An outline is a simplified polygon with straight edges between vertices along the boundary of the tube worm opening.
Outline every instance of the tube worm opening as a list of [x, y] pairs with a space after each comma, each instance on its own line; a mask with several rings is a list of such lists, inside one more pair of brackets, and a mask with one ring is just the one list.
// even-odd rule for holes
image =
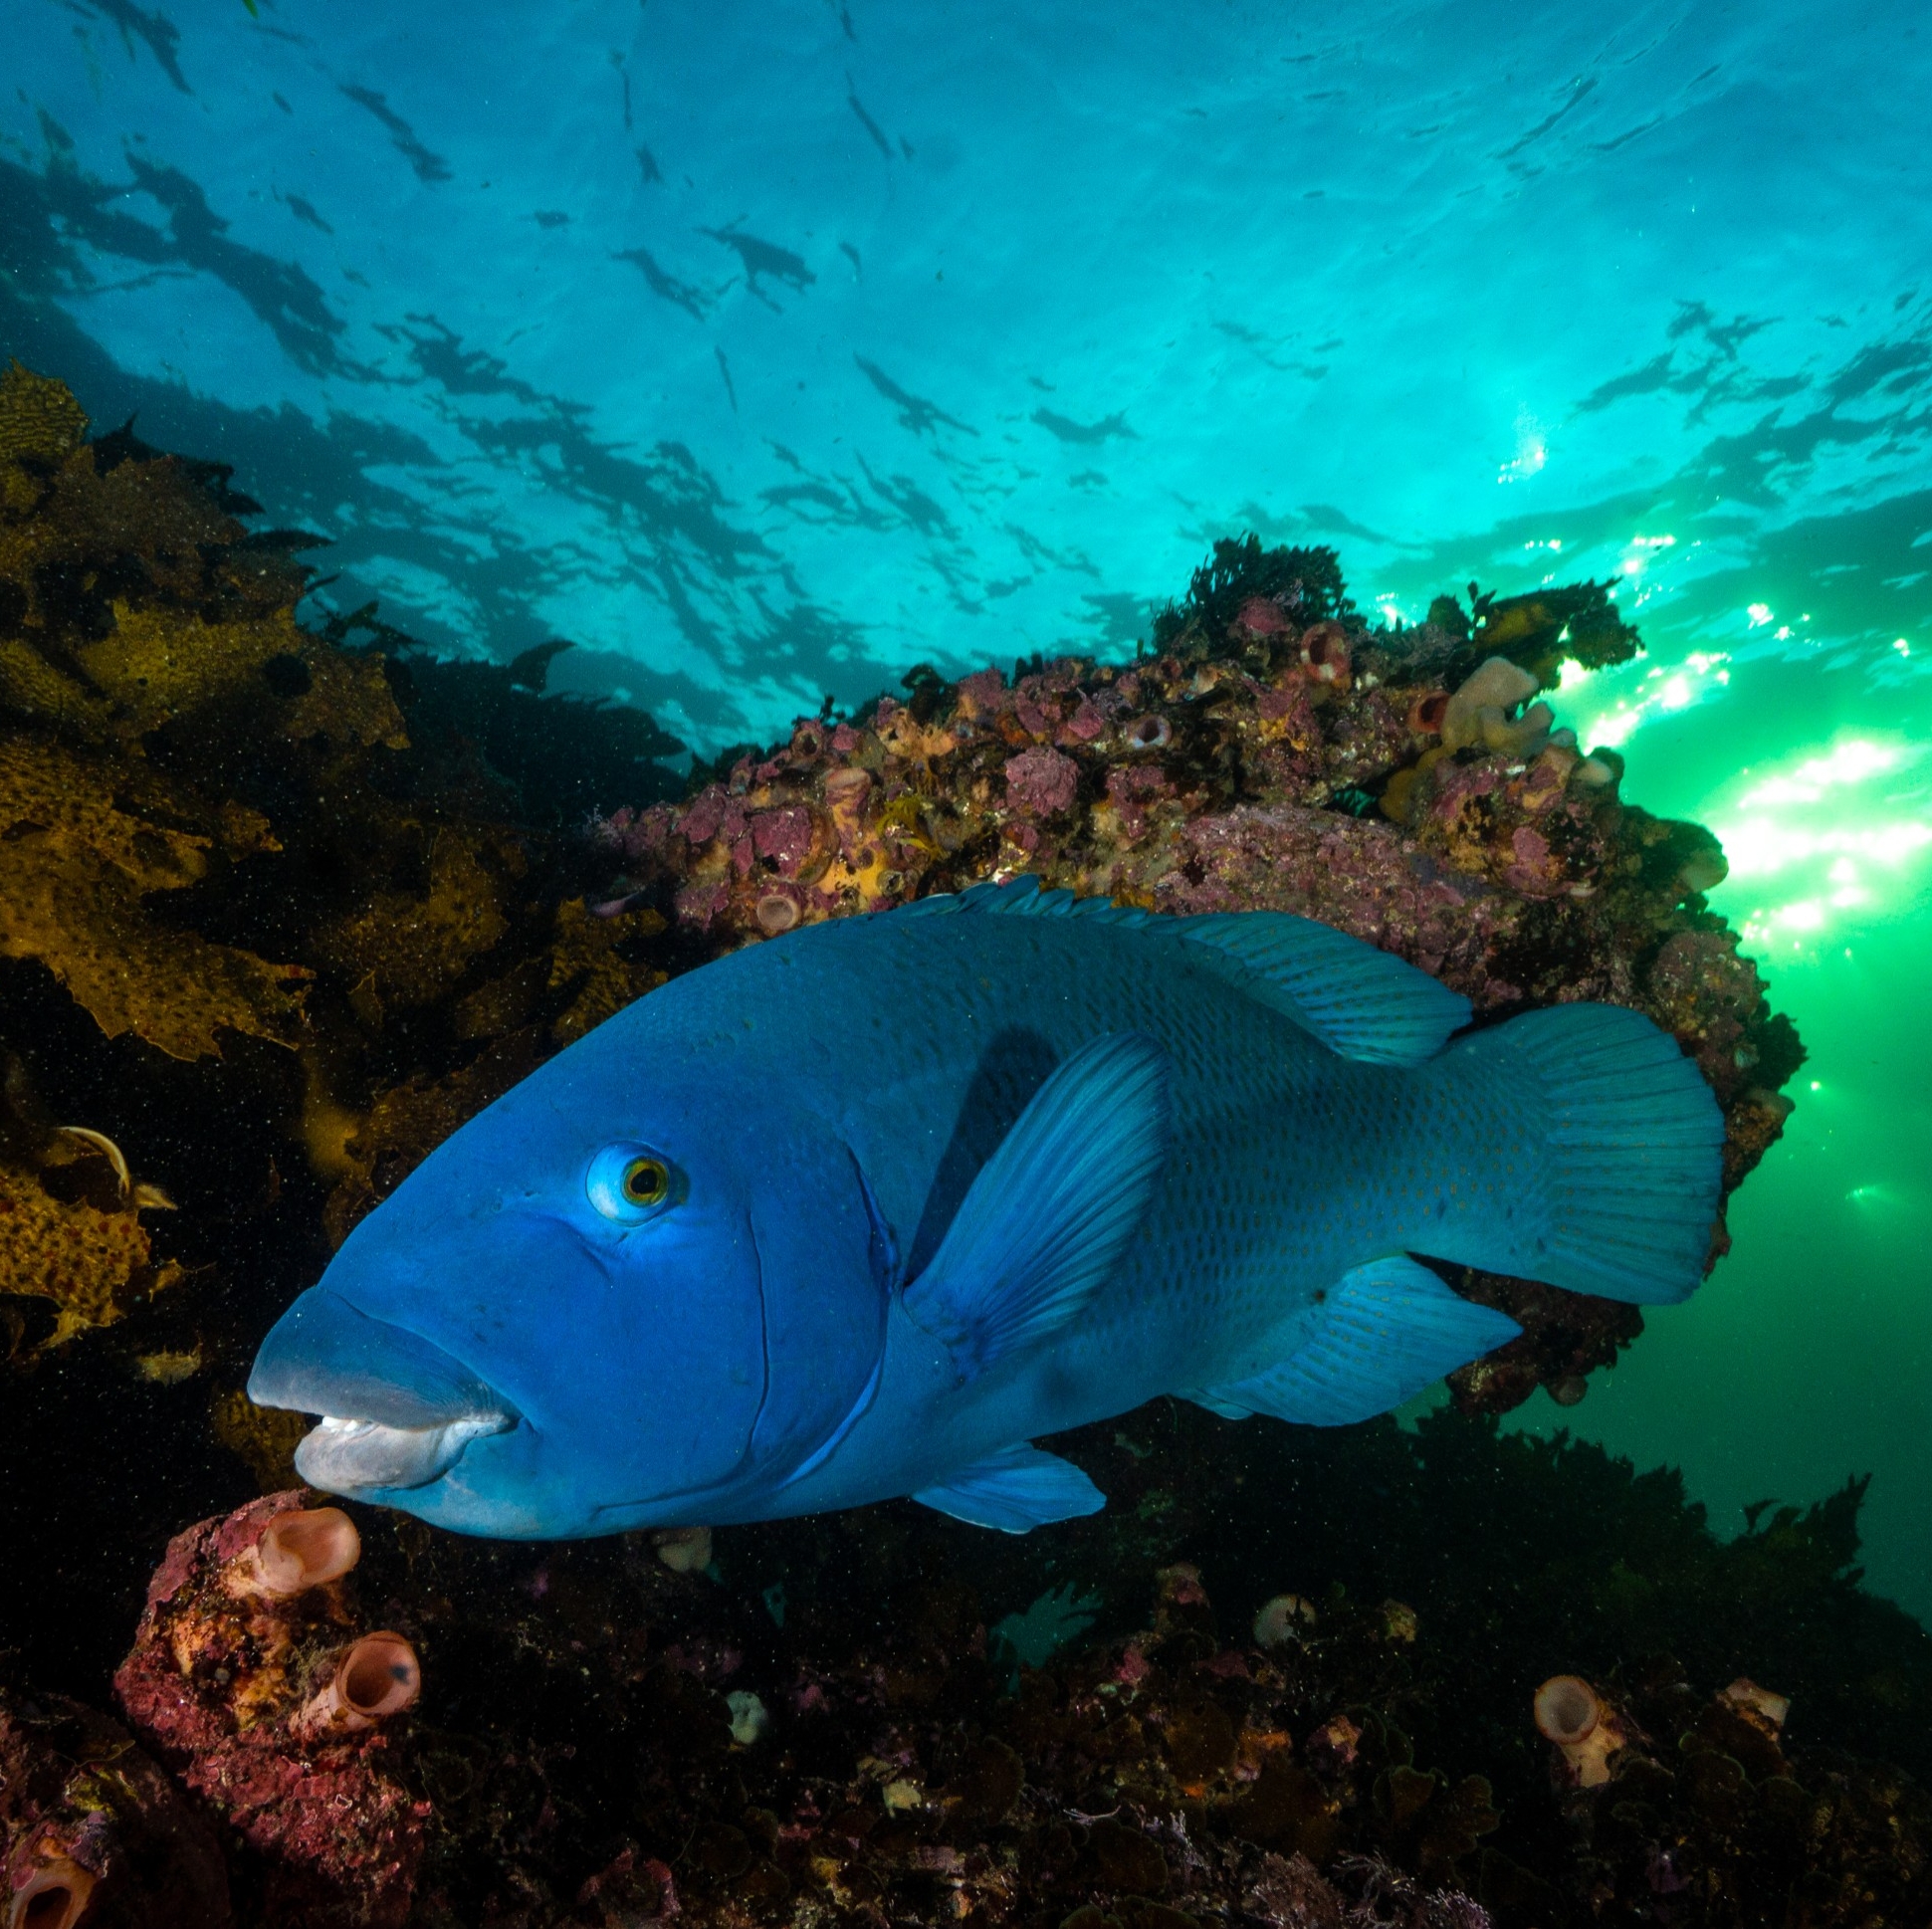
[[1313, 626], [1302, 636], [1300, 646], [1302, 660], [1312, 680], [1336, 685], [1346, 689], [1350, 680], [1352, 659], [1346, 632], [1338, 622], [1326, 621]]
[[1534, 1701], [1534, 1719], [1541, 1734], [1558, 1748], [1572, 1784], [1587, 1789], [1601, 1788], [1610, 1781], [1610, 1758], [1627, 1745], [1631, 1737], [1626, 1725], [1591, 1684], [1580, 1677], [1567, 1675], [1550, 1678], [1538, 1689]]
[[1534, 1703], [1534, 1717], [1540, 1734], [1560, 1747], [1575, 1746], [1587, 1740], [1596, 1729], [1603, 1713], [1603, 1705], [1596, 1692], [1588, 1682], [1577, 1676], [1558, 1676], [1546, 1681], [1537, 1691]]
[[363, 1731], [406, 1710], [417, 1699], [421, 1683], [420, 1665], [412, 1645], [397, 1632], [382, 1630], [361, 1637], [341, 1653], [328, 1683], [296, 1715], [293, 1726], [298, 1734], [316, 1736]]
[[793, 929], [799, 922], [801, 913], [797, 902], [789, 895], [774, 892], [762, 896], [757, 902], [754, 913], [755, 921], [761, 932], [770, 937], [781, 935]]
[[285, 1512], [271, 1520], [254, 1546], [229, 1565], [229, 1592], [285, 1600], [340, 1578], [357, 1565], [361, 1551], [358, 1531], [347, 1514], [337, 1507]]
[[1123, 728], [1123, 736], [1129, 748], [1139, 750], [1158, 750], [1167, 747], [1172, 739], [1172, 729], [1167, 719], [1157, 713], [1129, 721]]
[[282, 1591], [293, 1593], [340, 1578], [358, 1563], [361, 1551], [358, 1531], [349, 1516], [337, 1507], [289, 1512], [272, 1520], [258, 1545], [266, 1577]]
[[97, 1877], [67, 1857], [57, 1857], [43, 1864], [13, 1896], [8, 1919], [8, 1929], [76, 1929], [87, 1913]]
[[383, 1720], [409, 1707], [419, 1695], [421, 1680], [419, 1662], [411, 1644], [400, 1635], [384, 1629], [361, 1637], [343, 1654], [336, 1671], [334, 1686], [346, 1710], [368, 1722]]
[[1418, 697], [1410, 706], [1407, 716], [1407, 727], [1413, 733], [1423, 735], [1436, 735], [1441, 732], [1449, 704], [1449, 694], [1442, 690], [1435, 690]]

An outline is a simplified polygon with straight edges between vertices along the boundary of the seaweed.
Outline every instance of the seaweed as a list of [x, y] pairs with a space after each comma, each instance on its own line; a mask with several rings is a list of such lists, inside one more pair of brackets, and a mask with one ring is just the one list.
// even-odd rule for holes
[[1231, 630], [1243, 606], [1257, 600], [1274, 603], [1300, 627], [1322, 621], [1344, 619], [1354, 614], [1354, 604], [1348, 597], [1337, 552], [1329, 546], [1264, 548], [1259, 537], [1251, 533], [1240, 538], [1217, 538], [1208, 559], [1193, 572], [1183, 601], [1165, 605], [1153, 618], [1151, 652], [1200, 658], [1224, 653]]
[[1464, 681], [1486, 657], [1500, 656], [1532, 673], [1540, 689], [1556, 688], [1566, 659], [1592, 671], [1629, 661], [1643, 649], [1636, 629], [1625, 621], [1615, 602], [1616, 578], [1549, 587], [1501, 598], [1470, 581], [1468, 611], [1452, 593], [1432, 599], [1423, 625], [1414, 632], [1397, 627], [1386, 633], [1387, 646], [1450, 685]]

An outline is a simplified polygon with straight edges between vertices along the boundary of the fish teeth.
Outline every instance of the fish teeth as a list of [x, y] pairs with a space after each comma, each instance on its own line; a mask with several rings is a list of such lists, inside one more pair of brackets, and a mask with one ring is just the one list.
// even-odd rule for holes
[[346, 1494], [372, 1489], [421, 1487], [453, 1467], [472, 1439], [504, 1430], [512, 1423], [504, 1415], [470, 1416], [428, 1427], [400, 1427], [352, 1417], [324, 1416], [297, 1447], [295, 1469], [306, 1482], [324, 1491]]

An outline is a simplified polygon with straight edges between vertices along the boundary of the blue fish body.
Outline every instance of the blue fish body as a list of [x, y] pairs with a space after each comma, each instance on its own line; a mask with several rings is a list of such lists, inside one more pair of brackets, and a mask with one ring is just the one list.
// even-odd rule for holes
[[1505, 1316], [1456, 1297], [1414, 1253], [1632, 1301], [1679, 1300], [1702, 1276], [1718, 1194], [1722, 1118], [1696, 1070], [1646, 1018], [1615, 1006], [1566, 1005], [1457, 1037], [1469, 1007], [1423, 972], [1326, 927], [1276, 913], [1160, 920], [1021, 883], [806, 929], [674, 979], [550, 1061], [446, 1142], [362, 1224], [264, 1341], [249, 1391], [256, 1401], [323, 1415], [297, 1455], [311, 1482], [465, 1532], [539, 1539], [782, 1517], [910, 1494], [958, 1517], [1012, 1531], [1094, 1510], [1104, 1499], [1077, 1468], [1029, 1442], [1173, 1393], [1223, 1412], [1337, 1425], [1384, 1411], [1518, 1332]]

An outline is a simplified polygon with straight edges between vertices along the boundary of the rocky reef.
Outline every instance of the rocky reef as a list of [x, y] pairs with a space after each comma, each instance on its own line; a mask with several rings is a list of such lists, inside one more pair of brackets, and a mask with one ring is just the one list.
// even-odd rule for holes
[[1470, 997], [1480, 1023], [1579, 997], [1643, 1009], [1692, 1054], [1725, 1111], [1727, 1195], [1780, 1132], [1802, 1047], [1705, 894], [1724, 874], [1715, 840], [1622, 797], [1619, 759], [1575, 742], [1545, 700], [1565, 659], [1613, 664], [1639, 646], [1605, 584], [1440, 598], [1420, 626], [1365, 623], [1330, 551], [1220, 542], [1132, 664], [1033, 660], [949, 681], [924, 665], [862, 712], [801, 717], [783, 742], [679, 771], [679, 745], [638, 710], [545, 694], [552, 642], [504, 665], [437, 662], [373, 611], [304, 621], [314, 536], [267, 530], [225, 470], [91, 428], [66, 389], [15, 365], [0, 387], [0, 1526], [29, 1585], [0, 1596], [0, 1805], [11, 1929], [134, 1921], [155, 1883], [208, 1898], [191, 1920], [331, 1924], [987, 1922], [1153, 1929], [1203, 1923], [1527, 1929], [1600, 1922], [1877, 1924], [1931, 1916], [1932, 1652], [1920, 1628], [1857, 1586], [1857, 1487], [1719, 1543], [1673, 1477], [1501, 1431], [1495, 1417], [1542, 1390], [1570, 1404], [1641, 1330], [1636, 1310], [1456, 1268], [1449, 1284], [1517, 1318], [1524, 1336], [1454, 1377], [1450, 1408], [1329, 1434], [1161, 1404], [1057, 1441], [1111, 1496], [1104, 1514], [1015, 1542], [897, 1504], [827, 1520], [552, 1549], [466, 1543], [292, 1489], [292, 1417], [253, 1409], [240, 1391], [258, 1337], [358, 1219], [455, 1126], [623, 1003], [735, 947], [1010, 874], [1176, 915], [1263, 907], [1314, 916], [1405, 957]]

